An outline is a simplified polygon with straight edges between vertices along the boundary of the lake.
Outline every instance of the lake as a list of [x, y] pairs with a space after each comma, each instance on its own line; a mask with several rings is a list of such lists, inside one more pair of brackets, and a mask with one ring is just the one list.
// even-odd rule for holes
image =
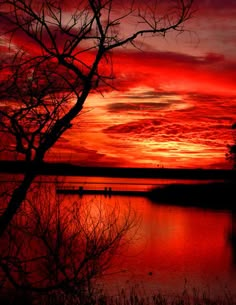
[[[183, 291], [186, 285], [190, 290], [194, 287], [198, 289], [209, 290], [212, 295], [222, 294], [226, 288], [235, 293], [236, 289], [236, 244], [230, 238], [232, 232], [236, 226], [236, 216], [229, 211], [225, 210], [216, 211], [207, 209], [191, 207], [191, 201], [189, 207], [183, 207], [164, 204], [160, 202], [153, 202], [149, 199], [141, 196], [135, 197], [122, 196], [86, 195], [80, 197], [76, 195], [64, 195], [63, 197], [69, 206], [71, 202], [78, 202], [78, 204], [99, 203], [104, 209], [118, 207], [120, 211], [124, 211], [129, 207], [135, 214], [139, 221], [134, 234], [125, 248], [115, 257], [113, 266], [101, 280], [102, 285], [109, 291], [115, 291], [122, 288], [137, 285], [148, 293], [160, 290], [169, 294]], [[179, 182], [162, 179], [130, 179], [94, 177], [65, 177], [59, 179], [59, 187], [73, 188], [102, 189], [106, 187], [112, 187], [112, 189], [147, 190], [158, 185]], [[50, 177], [40, 178], [44, 183], [53, 181]], [[193, 181], [185, 181], [185, 183], [193, 183]]]
[[[85, 195], [80, 200], [87, 202], [91, 200], [102, 202], [106, 205], [130, 205], [140, 219], [140, 223], [134, 243], [130, 244], [126, 251], [121, 254], [119, 264], [121, 271], [109, 277], [109, 285], [120, 288], [126, 285], [139, 284], [148, 291], [153, 291], [160, 289], [169, 293], [183, 290], [186, 282], [188, 287], [198, 287], [202, 289], [211, 289], [212, 293], [218, 293], [226, 287], [236, 292], [236, 245], [229, 239], [232, 231], [232, 226], [236, 227], [236, 217], [229, 211], [217, 211], [191, 207], [191, 201], [189, 207], [179, 207], [153, 202], [146, 197], [104, 196]], [[63, 187], [77, 188], [81, 186], [85, 189], [103, 189], [110, 186], [115, 190], [147, 190], [154, 187], [171, 183], [179, 183], [179, 180], [157, 179], [140, 179], [92, 177], [66, 177]], [[69, 195], [70, 199], [78, 200], [78, 195]], [[182, 183], [196, 183], [197, 181], [181, 180]]]

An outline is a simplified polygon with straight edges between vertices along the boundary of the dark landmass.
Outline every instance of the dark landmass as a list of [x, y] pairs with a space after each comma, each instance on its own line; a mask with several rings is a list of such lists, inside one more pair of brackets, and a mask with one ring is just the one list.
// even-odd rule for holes
[[159, 188], [152, 189], [147, 195], [153, 202], [160, 203], [166, 203], [181, 206], [189, 206], [205, 208], [225, 210], [230, 210], [236, 213], [236, 182], [213, 182], [212, 183], [196, 184], [172, 184]]
[[[181, 206], [191, 206], [214, 209], [227, 209], [236, 212], [236, 202], [235, 198], [236, 190], [236, 170], [218, 169], [180, 169], [158, 168], [122, 168], [100, 167], [82, 167], [74, 165], [62, 163], [43, 163], [38, 169], [34, 163], [27, 163], [19, 161], [0, 161], [0, 172], [5, 173], [18, 174], [23, 173], [34, 167], [39, 175], [78, 176], [117, 177], [122, 178], [145, 178], [168, 179], [175, 179], [180, 180], [180, 183], [175, 183], [162, 186], [146, 191], [118, 191], [109, 189], [107, 190], [81, 190], [77, 189], [57, 190], [59, 193], [84, 195], [89, 194], [102, 194], [106, 196], [120, 195], [131, 196], [144, 196], [149, 198], [152, 202], [156, 203], [169, 204]], [[184, 183], [181, 183], [182, 179], [193, 180], [201, 180], [205, 182]], [[203, 180], [210, 180], [210, 182]]]
[[191, 207], [196, 207], [217, 210], [229, 210], [236, 213], [235, 191], [236, 187], [236, 183], [232, 182], [210, 182], [208, 183], [186, 184], [187, 183], [171, 184], [157, 187], [146, 191], [114, 190], [111, 188], [106, 188], [98, 190], [96, 189], [84, 189], [83, 187], [75, 188], [65, 188], [57, 189], [57, 193], [66, 194], [76, 194], [81, 197], [85, 195], [103, 195], [106, 197], [110, 197], [118, 195], [121, 196], [140, 196], [149, 198], [153, 203], [162, 204]]
[[236, 170], [218, 169], [183, 169], [161, 168], [128, 168], [96, 167], [84, 167], [63, 163], [49, 163], [45, 162], [37, 168], [33, 162], [27, 163], [20, 161], [0, 161], [0, 172], [5, 173], [23, 173], [30, 169], [34, 167], [38, 174], [43, 175], [75, 176], [90, 176], [103, 177], [138, 178], [153, 178], [176, 179], [205, 180], [236, 180]]

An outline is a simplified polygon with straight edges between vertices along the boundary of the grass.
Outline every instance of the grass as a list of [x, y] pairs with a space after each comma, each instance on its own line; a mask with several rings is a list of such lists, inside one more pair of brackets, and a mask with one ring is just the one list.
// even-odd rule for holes
[[16, 305], [20, 304], [31, 305], [37, 304], [44, 305], [236, 305], [236, 295], [234, 295], [228, 291], [224, 291], [222, 297], [211, 297], [209, 292], [200, 292], [196, 289], [192, 289], [190, 292], [185, 288], [181, 294], [171, 295], [166, 295], [159, 292], [151, 295], [147, 295], [144, 293], [140, 293], [136, 288], [132, 288], [127, 291], [122, 289], [114, 296], [107, 295], [102, 290], [91, 296], [84, 297], [73, 295], [68, 295], [64, 293], [52, 293], [45, 295], [39, 295], [19, 292], [14, 295], [13, 293], [1, 294], [0, 297], [0, 305]]

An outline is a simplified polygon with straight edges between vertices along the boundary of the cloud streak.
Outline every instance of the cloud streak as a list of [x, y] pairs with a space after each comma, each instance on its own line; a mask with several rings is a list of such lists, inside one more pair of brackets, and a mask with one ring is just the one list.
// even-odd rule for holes
[[[198, 0], [195, 3], [197, 9], [195, 17], [188, 23], [191, 33], [185, 33], [178, 38], [169, 33], [164, 40], [157, 40], [152, 37], [139, 38], [138, 44], [143, 46], [143, 52], [129, 46], [125, 49], [118, 49], [110, 55], [112, 59], [112, 68], [105, 60], [100, 67], [101, 71], [107, 75], [113, 70], [115, 79], [110, 82], [111, 86], [106, 87], [101, 81], [99, 89], [103, 92], [104, 97], [95, 92], [89, 98], [80, 116], [73, 123], [73, 127], [61, 139], [54, 149], [46, 156], [51, 160], [56, 158], [84, 165], [137, 166], [154, 166], [161, 164], [167, 167], [226, 167], [225, 157], [226, 145], [232, 142], [232, 131], [230, 127], [236, 119], [236, 57], [235, 52], [236, 38], [236, 23], [235, 19], [236, 5], [235, 0], [216, 1]], [[20, 32], [14, 37], [14, 43], [20, 46], [25, 46], [28, 52], [36, 55], [40, 53], [40, 49], [33, 47], [30, 39]], [[73, 1], [64, 0], [65, 12], [69, 16], [73, 5]], [[94, 52], [87, 52], [82, 57], [89, 64], [94, 57]], [[0, 48], [1, 52], [5, 52], [8, 44], [1, 43]], [[129, 28], [129, 24], [121, 24], [120, 29], [124, 30]], [[58, 38], [61, 48], [64, 41], [59, 34]], [[7, 28], [8, 24], [2, 21], [2, 29]], [[190, 40], [193, 32], [197, 42]], [[43, 33], [45, 41], [49, 38]]]

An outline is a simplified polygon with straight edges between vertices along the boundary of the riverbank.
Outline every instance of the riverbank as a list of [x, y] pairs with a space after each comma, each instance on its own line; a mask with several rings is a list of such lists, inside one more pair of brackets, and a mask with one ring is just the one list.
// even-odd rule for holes
[[226, 209], [236, 212], [235, 196], [236, 182], [229, 181], [227, 182], [182, 183], [164, 184], [151, 189], [151, 187], [144, 190], [132, 190], [122, 189], [118, 190], [111, 187], [106, 187], [98, 189], [88, 188], [82, 186], [70, 188], [70, 187], [59, 188], [55, 191], [59, 194], [69, 195], [69, 194], [82, 196], [89, 195], [102, 195], [106, 197], [119, 196], [123, 196], [144, 197], [149, 198], [152, 202], [183, 206], [194, 206], [203, 208], [220, 209]]
[[100, 177], [141, 178], [174, 179], [207, 180], [236, 180], [236, 170], [226, 169], [217, 169], [185, 168], [139, 168], [117, 167], [84, 167], [67, 163], [52, 163], [44, 162], [38, 167], [32, 162], [27, 163], [22, 161], [9, 161], [0, 161], [0, 172], [5, 173], [23, 173], [27, 170], [31, 169], [35, 167], [35, 169], [39, 175], [50, 175], [69, 176]]
[[159, 203], [165, 203], [178, 205], [183, 206], [195, 206], [203, 208], [220, 209], [224, 209], [236, 211], [235, 194], [236, 186], [236, 182], [210, 182], [212, 183], [192, 184], [172, 184], [165, 186], [162, 188], [154, 188], [149, 192], [148, 197], [153, 201]]

